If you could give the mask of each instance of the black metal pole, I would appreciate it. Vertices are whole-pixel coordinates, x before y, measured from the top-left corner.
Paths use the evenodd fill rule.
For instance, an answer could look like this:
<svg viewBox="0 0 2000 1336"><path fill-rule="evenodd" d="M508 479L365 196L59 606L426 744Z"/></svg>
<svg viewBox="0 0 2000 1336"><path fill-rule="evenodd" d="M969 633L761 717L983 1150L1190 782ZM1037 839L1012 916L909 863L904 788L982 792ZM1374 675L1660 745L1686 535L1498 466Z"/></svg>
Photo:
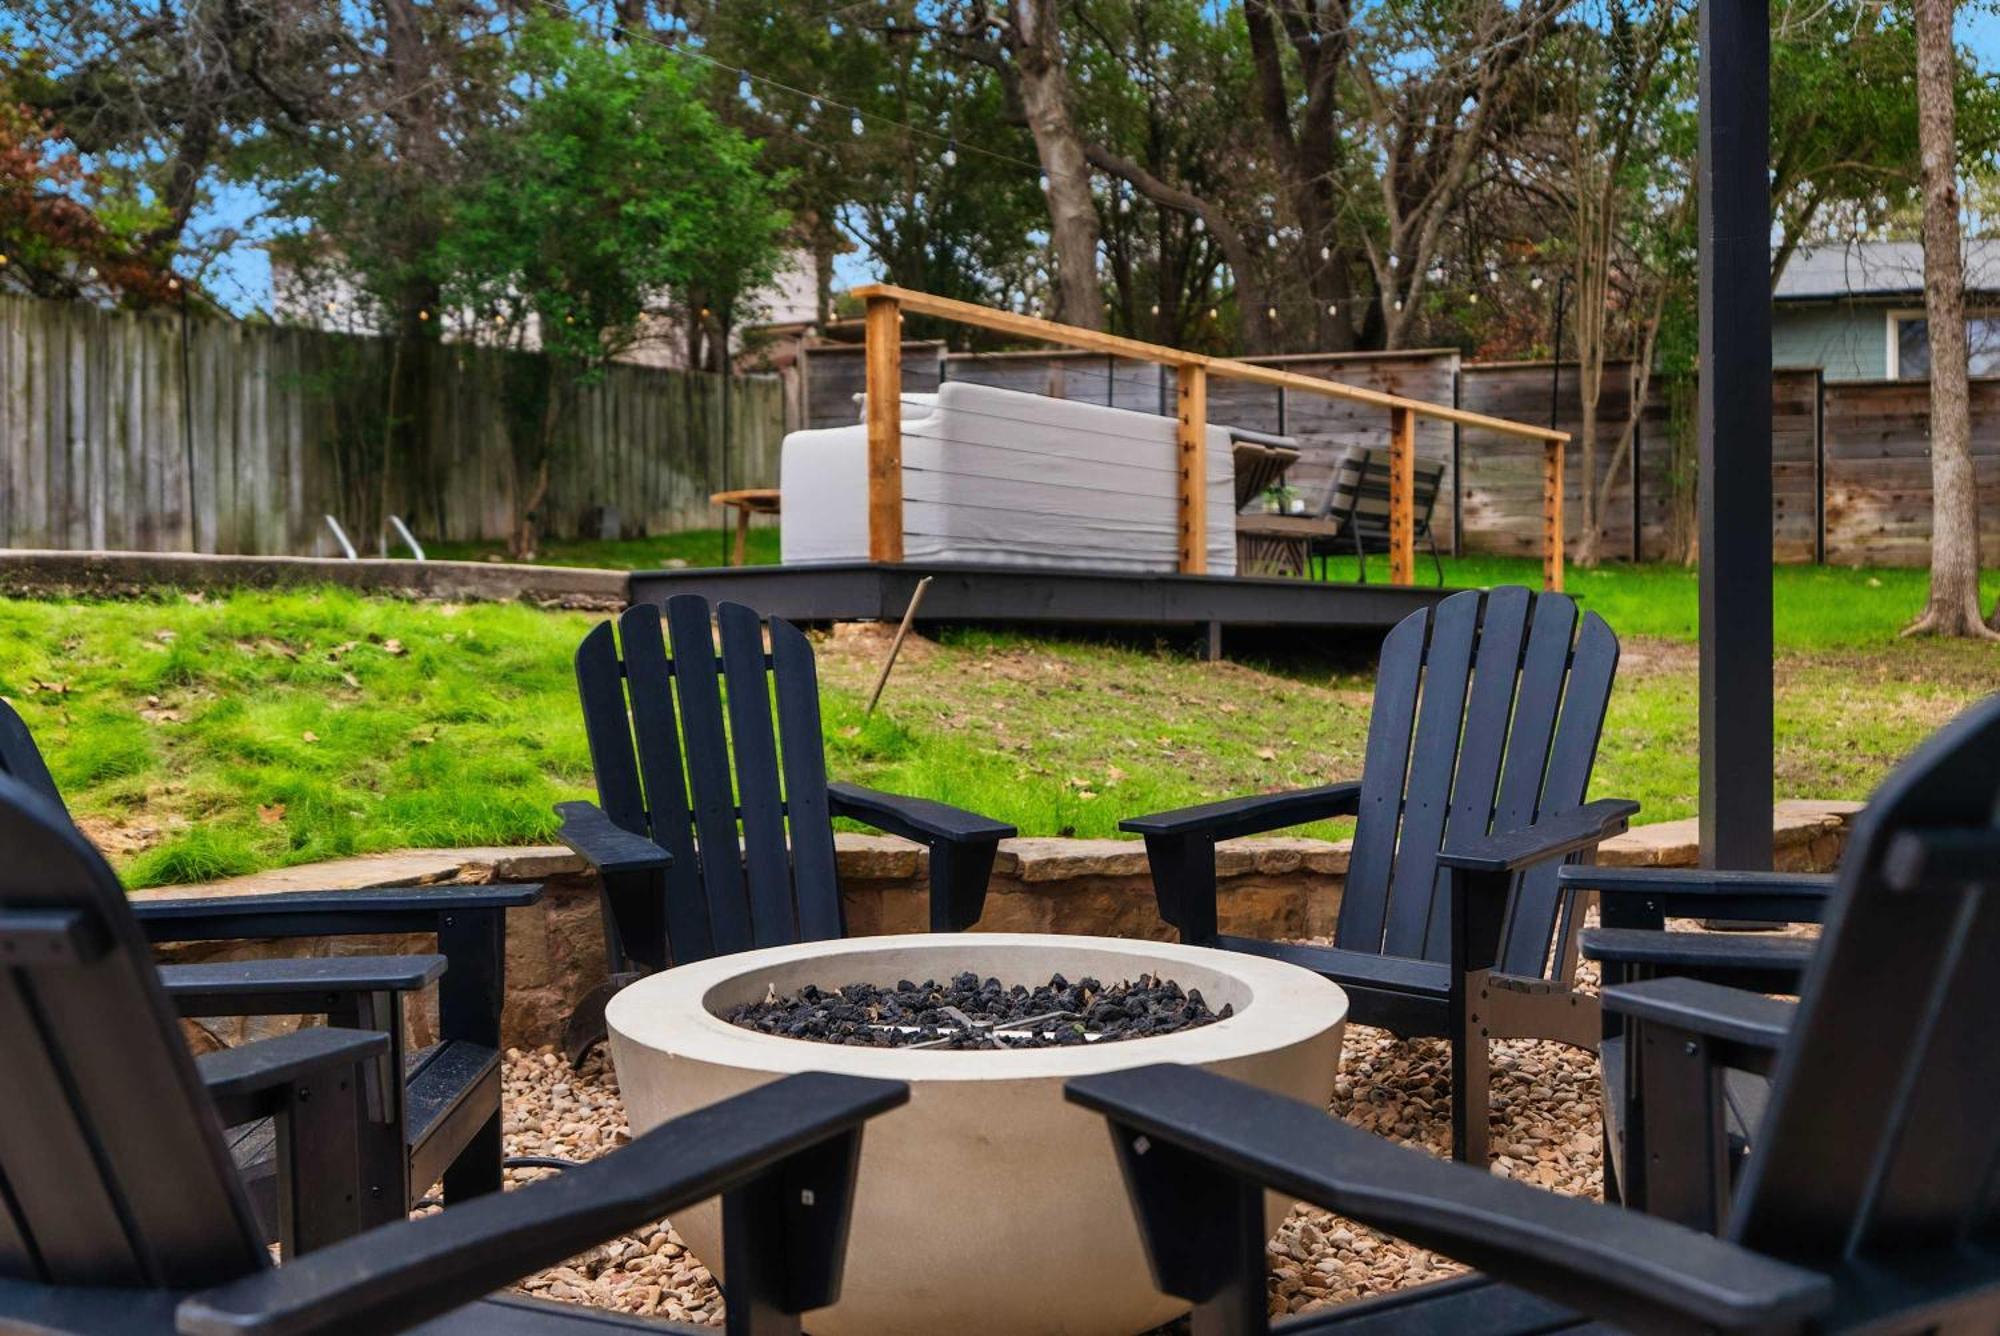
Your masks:
<svg viewBox="0 0 2000 1336"><path fill-rule="evenodd" d="M1769 0L1703 0L1700 7L1699 160L1699 379L1700 833L1703 864L1709 867L1767 869L1772 863L1773 746L1772 511L1769 135Z"/></svg>

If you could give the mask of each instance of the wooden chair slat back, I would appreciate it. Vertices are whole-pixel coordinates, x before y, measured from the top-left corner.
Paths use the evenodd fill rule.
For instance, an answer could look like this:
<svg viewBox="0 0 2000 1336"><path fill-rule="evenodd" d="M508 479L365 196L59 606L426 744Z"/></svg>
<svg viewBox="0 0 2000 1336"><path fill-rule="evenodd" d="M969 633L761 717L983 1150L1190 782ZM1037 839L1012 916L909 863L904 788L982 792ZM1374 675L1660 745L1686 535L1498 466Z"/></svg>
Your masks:
<svg viewBox="0 0 2000 1336"><path fill-rule="evenodd" d="M1391 877L1383 951L1402 958L1422 955L1428 932L1438 868L1436 861L1446 826L1463 727L1482 599L1474 593L1448 597L1434 611L1398 840L1398 853Z"/></svg>
<svg viewBox="0 0 2000 1336"><path fill-rule="evenodd" d="M652 839L672 856L665 911L672 958L677 964L762 946L843 936L815 669L810 642L794 627L733 602L711 607L697 595L670 598L665 609L639 605L620 614L615 643L609 622L592 629L577 652L577 673L601 806L619 826Z"/></svg>
<svg viewBox="0 0 2000 1336"><path fill-rule="evenodd" d="M1967 833L1991 845L2000 834L2000 695L1974 706L1924 744L1876 793L1855 826L1787 1046L1774 1071L1769 1105L1736 1195L1730 1226L1733 1237L1761 1252L1820 1267L1988 1234L1995 1223L1994 1178L2000 1155L2000 1043L2000 859L1898 890L1890 869L1916 840Z"/></svg>
<svg viewBox="0 0 2000 1336"><path fill-rule="evenodd" d="M789 860L778 769L777 745L765 659L763 624L755 612L741 604L723 603L716 609L727 687L727 705L739 794L744 860L754 943L760 948L797 942L797 923L792 901Z"/></svg>
<svg viewBox="0 0 2000 1336"><path fill-rule="evenodd" d="M1337 924L1336 941L1348 949L1380 953L1412 734L1415 719L1430 612L1425 610L1407 616L1384 638L1364 755L1357 823Z"/></svg>
<svg viewBox="0 0 2000 1336"><path fill-rule="evenodd" d="M62 814L13 777L0 777L0 845L8 854L0 879L0 915L53 911L77 915L94 946L70 959L15 959L0 971L0 1046L9 1070L0 1083L0 1276L61 1285L190 1288L224 1282L267 1265L260 1233L225 1144L219 1123L161 988L150 952L112 871Z"/></svg>
<svg viewBox="0 0 2000 1336"><path fill-rule="evenodd" d="M698 596L682 595L668 599L666 612L696 835L715 953L732 954L753 948L756 939L745 891L744 872L735 811L735 797L716 660L714 632L708 602Z"/></svg>
<svg viewBox="0 0 2000 1336"><path fill-rule="evenodd" d="M1517 829L1580 804L1588 784L1617 660L1617 641L1600 617L1587 617L1579 634L1575 604L1564 596L1506 588L1458 593L1400 623L1384 641L1362 779L1363 788L1336 939L1343 949L1438 960L1448 958L1448 907L1437 855L1454 842ZM1501 966L1508 971L1544 975L1561 904L1551 867L1524 879L1512 898Z"/></svg>
<svg viewBox="0 0 2000 1336"><path fill-rule="evenodd" d="M1495 806L1532 607L1532 593L1522 586L1497 587L1486 596L1459 754L1443 848L1475 838L1490 825ZM1448 951L1449 914L1434 912L1422 954L1428 959L1442 958Z"/></svg>
<svg viewBox="0 0 2000 1336"><path fill-rule="evenodd" d="M771 618L769 628L780 735L780 745L796 895L800 940L837 940L846 934L844 911L837 885L836 859L827 788L823 730L814 656L810 643L798 629L782 619Z"/></svg>
<svg viewBox="0 0 2000 1336"><path fill-rule="evenodd" d="M668 938L677 959L689 961L713 955L713 938L689 804L686 771L681 749L671 669L660 610L648 604L627 609L619 618L619 639L623 655L626 694L629 698L630 722L644 785L647 825L634 833L646 834L674 860L664 876L668 892L664 908Z"/></svg>
<svg viewBox="0 0 2000 1336"><path fill-rule="evenodd" d="M1583 616L1571 658L1568 680L1535 814L1569 811L1583 803L1601 738L1619 655L1618 641L1602 618L1593 613ZM1526 872L1515 892L1503 933L1499 962L1502 972L1529 977L1545 976L1551 965L1551 943L1565 936L1566 922L1556 920L1570 909L1560 892L1557 863L1545 863Z"/></svg>

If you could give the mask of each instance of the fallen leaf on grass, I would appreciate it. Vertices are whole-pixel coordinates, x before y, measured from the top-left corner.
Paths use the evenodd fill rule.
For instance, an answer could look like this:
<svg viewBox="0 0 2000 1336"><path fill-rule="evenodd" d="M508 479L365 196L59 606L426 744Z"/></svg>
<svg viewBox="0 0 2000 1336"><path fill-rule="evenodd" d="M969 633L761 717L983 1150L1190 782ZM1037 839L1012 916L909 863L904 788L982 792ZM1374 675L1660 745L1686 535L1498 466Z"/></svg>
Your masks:
<svg viewBox="0 0 2000 1336"><path fill-rule="evenodd" d="M383 650L392 656L403 656L409 652L399 639L392 638L385 641L382 646Z"/></svg>
<svg viewBox="0 0 2000 1336"><path fill-rule="evenodd" d="M265 825L274 825L282 820L286 811L285 803L275 803L268 805L259 805L257 811L260 822Z"/></svg>
<svg viewBox="0 0 2000 1336"><path fill-rule="evenodd" d="M308 744L315 743L319 740L318 736L314 731L307 730L302 733L302 740Z"/></svg>
<svg viewBox="0 0 2000 1336"><path fill-rule="evenodd" d="M341 676L344 683L351 688L358 689L362 686L361 682L352 672L342 671Z"/></svg>
<svg viewBox="0 0 2000 1336"><path fill-rule="evenodd" d="M1276 751L1270 747L1257 748L1254 754L1261 760L1272 761L1276 759Z"/></svg>

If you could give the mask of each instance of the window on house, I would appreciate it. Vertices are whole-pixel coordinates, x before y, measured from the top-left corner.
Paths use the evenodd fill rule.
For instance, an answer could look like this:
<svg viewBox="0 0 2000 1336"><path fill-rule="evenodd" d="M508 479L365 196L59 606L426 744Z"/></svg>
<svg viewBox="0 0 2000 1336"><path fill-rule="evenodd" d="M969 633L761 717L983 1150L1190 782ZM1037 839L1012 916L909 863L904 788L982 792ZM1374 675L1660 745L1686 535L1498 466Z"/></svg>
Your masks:
<svg viewBox="0 0 2000 1336"><path fill-rule="evenodd" d="M1930 347L1928 321L1921 312L1892 312L1889 318L1889 376L1901 379L1927 379L1930 371ZM1967 320L1969 374L1975 377L2000 376L2000 309L1980 309L1968 313Z"/></svg>

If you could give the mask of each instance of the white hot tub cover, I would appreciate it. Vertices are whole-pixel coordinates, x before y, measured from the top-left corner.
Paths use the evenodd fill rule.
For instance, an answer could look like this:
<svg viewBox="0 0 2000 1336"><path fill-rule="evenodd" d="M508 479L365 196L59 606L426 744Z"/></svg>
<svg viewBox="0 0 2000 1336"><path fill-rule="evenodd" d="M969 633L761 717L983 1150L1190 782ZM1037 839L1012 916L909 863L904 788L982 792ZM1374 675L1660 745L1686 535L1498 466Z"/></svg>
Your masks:
<svg viewBox="0 0 2000 1336"><path fill-rule="evenodd" d="M904 554L906 561L969 563L1166 574L1178 568L1178 469L1173 418L962 382L945 382L936 394L903 396ZM786 564L864 561L868 558L865 425L793 432L783 442L781 555ZM1233 462L1227 428L1209 425L1207 454L1208 570L1213 575L1235 574Z"/></svg>

